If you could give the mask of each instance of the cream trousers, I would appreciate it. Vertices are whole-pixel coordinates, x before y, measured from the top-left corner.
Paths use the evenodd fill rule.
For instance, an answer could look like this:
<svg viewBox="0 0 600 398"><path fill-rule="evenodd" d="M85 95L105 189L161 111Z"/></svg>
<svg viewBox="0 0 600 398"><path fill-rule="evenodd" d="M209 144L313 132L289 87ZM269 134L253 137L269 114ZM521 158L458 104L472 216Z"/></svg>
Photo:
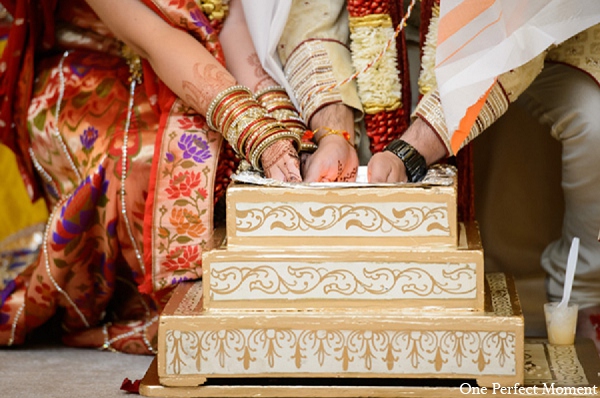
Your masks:
<svg viewBox="0 0 600 398"><path fill-rule="evenodd" d="M579 255L571 299L582 307L600 304L600 244L598 240L600 225L600 88L593 78L578 70L562 64L546 64L545 68L532 84L519 98L528 110L543 124L549 127L553 137L562 144L562 185L565 207L561 237L547 246L541 257L541 264L547 275L547 293L551 301L561 300L565 273L566 263L572 240L575 236L580 238ZM527 167L525 159L522 167Z"/></svg>

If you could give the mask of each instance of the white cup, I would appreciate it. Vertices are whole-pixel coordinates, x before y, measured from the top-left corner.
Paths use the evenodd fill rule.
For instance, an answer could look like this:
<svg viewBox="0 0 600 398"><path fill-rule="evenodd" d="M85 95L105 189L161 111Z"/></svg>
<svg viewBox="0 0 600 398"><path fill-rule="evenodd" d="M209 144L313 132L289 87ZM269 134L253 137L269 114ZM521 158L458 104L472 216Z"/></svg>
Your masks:
<svg viewBox="0 0 600 398"><path fill-rule="evenodd" d="M578 304L569 304L565 307L557 310L558 302L544 303L544 310L548 339L549 343L555 345L573 345L574 343L577 322L578 310Z"/></svg>

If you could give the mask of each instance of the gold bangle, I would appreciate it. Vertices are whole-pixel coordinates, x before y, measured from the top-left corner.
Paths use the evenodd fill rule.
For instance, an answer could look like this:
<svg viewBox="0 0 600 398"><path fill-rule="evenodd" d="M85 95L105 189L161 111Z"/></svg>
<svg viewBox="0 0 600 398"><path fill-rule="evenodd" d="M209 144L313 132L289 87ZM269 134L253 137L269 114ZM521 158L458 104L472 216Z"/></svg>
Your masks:
<svg viewBox="0 0 600 398"><path fill-rule="evenodd" d="M260 164L260 159L264 151L273 143L282 139L286 139L291 138L296 144L296 149L300 149L300 140L298 135L290 131L284 131L278 132L268 137L261 142L256 148L251 155L251 163L253 167L257 170L262 171Z"/></svg>
<svg viewBox="0 0 600 398"><path fill-rule="evenodd" d="M218 131L217 127L213 123L212 117L216 106L228 95L237 91L244 92L251 96L253 96L251 92L247 87L240 85L235 85L227 88L216 95L210 103L206 115L206 120L209 127L213 130Z"/></svg>
<svg viewBox="0 0 600 398"><path fill-rule="evenodd" d="M284 87L280 86L281 85L278 85L274 86L270 86L263 89L255 93L254 97L258 100L264 95L268 93L274 93L272 92L278 93L282 93L286 95L287 97L287 92Z"/></svg>
<svg viewBox="0 0 600 398"><path fill-rule="evenodd" d="M265 116L266 112L262 107L256 106L252 106L246 109L245 109L228 125L226 130L222 133L227 139L230 144L234 146L239 139L240 136L246 127L247 126L254 121Z"/></svg>
<svg viewBox="0 0 600 398"><path fill-rule="evenodd" d="M327 127L323 127L315 130L314 132L315 136L316 134L319 130L323 129L328 130L316 140L316 144L319 145L320 141L327 136L332 135L337 135L343 137L349 144L350 142L350 135L347 131L343 130L335 130Z"/></svg>
<svg viewBox="0 0 600 398"><path fill-rule="evenodd" d="M240 110L246 109L253 105L259 106L254 99L247 95L239 94L232 97L230 96L225 97L215 109L215 113L213 117L220 132L227 131L233 120L243 111Z"/></svg>

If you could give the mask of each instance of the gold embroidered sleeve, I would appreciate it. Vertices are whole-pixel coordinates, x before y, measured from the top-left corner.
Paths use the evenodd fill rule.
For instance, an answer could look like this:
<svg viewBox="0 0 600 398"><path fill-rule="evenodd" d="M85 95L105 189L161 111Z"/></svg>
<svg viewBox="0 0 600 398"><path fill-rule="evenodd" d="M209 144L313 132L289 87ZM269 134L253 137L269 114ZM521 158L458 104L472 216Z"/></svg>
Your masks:
<svg viewBox="0 0 600 398"><path fill-rule="evenodd" d="M450 142L450 137L443 112L439 95L437 89L433 89L424 95L417 105L411 117L413 120L418 117L424 120L436 133L443 143L448 154L452 154Z"/></svg>
<svg viewBox="0 0 600 398"><path fill-rule="evenodd" d="M453 132L449 132L445 120L438 91L435 89L424 95L413 113L412 118L419 117L425 121L436 133L445 145L447 153L451 156L457 154L452 151L451 140ZM489 95L468 136L463 142L459 150L480 134L508 110L509 101L501 86L497 82L492 88Z"/></svg>
<svg viewBox="0 0 600 398"><path fill-rule="evenodd" d="M353 74L351 55L348 46L349 35L348 24L348 16L344 1L340 0L325 1L307 0L301 1L293 0L289 17L278 47L278 54L283 65L286 76L292 86L301 109L302 115L307 123L316 111L328 104L341 102L357 110L362 110L355 83L351 82L332 90L324 90L320 88L334 85Z"/></svg>

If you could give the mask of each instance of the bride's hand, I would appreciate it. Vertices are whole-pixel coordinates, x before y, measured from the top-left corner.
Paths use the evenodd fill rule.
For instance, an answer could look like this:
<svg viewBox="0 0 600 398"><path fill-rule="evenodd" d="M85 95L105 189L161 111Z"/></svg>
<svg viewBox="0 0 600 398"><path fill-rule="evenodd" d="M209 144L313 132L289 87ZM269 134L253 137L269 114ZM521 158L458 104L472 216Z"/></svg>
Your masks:
<svg viewBox="0 0 600 398"><path fill-rule="evenodd" d="M301 182L302 178L300 172L300 163L298 154L291 140L279 140L265 150L261 157L261 162L266 177L285 182Z"/></svg>

